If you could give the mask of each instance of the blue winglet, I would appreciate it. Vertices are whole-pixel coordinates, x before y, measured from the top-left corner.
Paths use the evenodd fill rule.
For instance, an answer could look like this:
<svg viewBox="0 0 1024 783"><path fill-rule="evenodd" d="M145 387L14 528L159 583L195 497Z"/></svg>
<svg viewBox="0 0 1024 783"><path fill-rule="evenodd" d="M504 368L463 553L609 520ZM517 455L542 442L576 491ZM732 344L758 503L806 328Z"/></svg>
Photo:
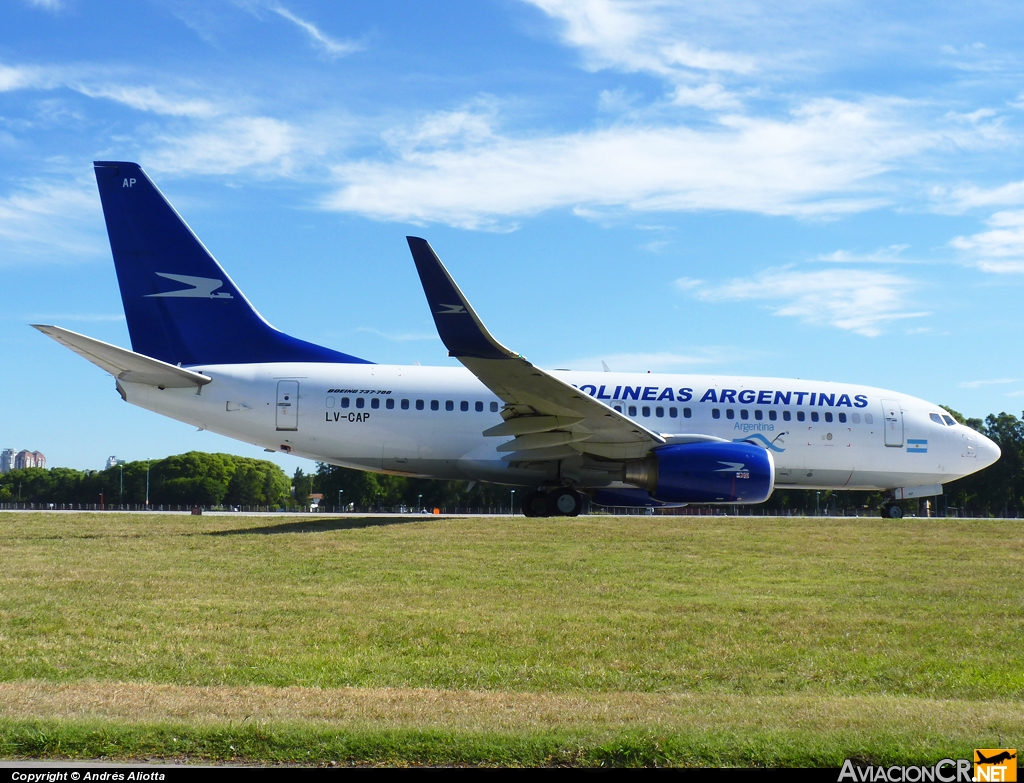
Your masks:
<svg viewBox="0 0 1024 783"><path fill-rule="evenodd" d="M137 163L118 161L96 161L94 167L133 351L168 363L181 365L286 362L370 363L362 359L292 337L272 327L257 312Z"/></svg>
<svg viewBox="0 0 1024 783"><path fill-rule="evenodd" d="M521 357L503 346L492 337L426 240L409 236L407 240L438 332L450 355L457 358L508 359Z"/></svg>

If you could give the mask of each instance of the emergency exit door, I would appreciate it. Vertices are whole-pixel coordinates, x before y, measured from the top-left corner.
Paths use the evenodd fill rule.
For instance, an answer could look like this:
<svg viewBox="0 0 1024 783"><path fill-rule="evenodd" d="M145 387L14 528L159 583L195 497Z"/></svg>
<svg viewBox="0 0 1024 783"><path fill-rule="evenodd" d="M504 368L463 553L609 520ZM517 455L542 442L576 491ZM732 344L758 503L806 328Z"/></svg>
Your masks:
<svg viewBox="0 0 1024 783"><path fill-rule="evenodd" d="M296 431L298 422L299 381L279 381L277 387L276 418L276 430L281 431Z"/></svg>
<svg viewBox="0 0 1024 783"><path fill-rule="evenodd" d="M886 447L902 447L904 439L904 431L902 414L902 410L899 402L892 400L882 400L885 429L884 441Z"/></svg>

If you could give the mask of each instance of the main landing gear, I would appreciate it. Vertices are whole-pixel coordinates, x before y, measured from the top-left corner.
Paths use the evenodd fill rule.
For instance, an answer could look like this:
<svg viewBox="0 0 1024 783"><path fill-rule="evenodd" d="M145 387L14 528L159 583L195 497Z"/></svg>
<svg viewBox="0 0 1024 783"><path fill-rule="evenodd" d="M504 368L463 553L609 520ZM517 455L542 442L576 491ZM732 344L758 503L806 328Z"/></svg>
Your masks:
<svg viewBox="0 0 1024 783"><path fill-rule="evenodd" d="M548 491L538 490L527 495L523 505L524 515L529 517L577 516L582 509L584 497L569 487L561 487Z"/></svg>
<svg viewBox="0 0 1024 783"><path fill-rule="evenodd" d="M880 510L882 518L893 519L901 519L904 513L903 508L896 502L889 501L883 504Z"/></svg>

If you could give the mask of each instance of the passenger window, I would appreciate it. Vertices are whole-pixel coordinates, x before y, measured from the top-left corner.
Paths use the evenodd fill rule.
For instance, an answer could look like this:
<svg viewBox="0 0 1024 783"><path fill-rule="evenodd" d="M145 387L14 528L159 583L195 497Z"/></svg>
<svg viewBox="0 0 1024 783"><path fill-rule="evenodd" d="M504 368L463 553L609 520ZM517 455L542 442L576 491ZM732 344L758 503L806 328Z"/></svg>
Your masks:
<svg viewBox="0 0 1024 783"><path fill-rule="evenodd" d="M847 419L847 414L842 412L838 414L838 419L840 423L846 423Z"/></svg>
<svg viewBox="0 0 1024 783"><path fill-rule="evenodd" d="M833 420L833 416L832 412L825 412L824 417L826 422L827 422L831 423Z"/></svg>
<svg viewBox="0 0 1024 783"><path fill-rule="evenodd" d="M356 401L356 408L361 409L364 407L365 402L364 398L357 398Z"/></svg>
<svg viewBox="0 0 1024 783"><path fill-rule="evenodd" d="M860 414L856 412L852 414L852 419L853 423L860 423L861 419Z"/></svg>
<svg viewBox="0 0 1024 783"><path fill-rule="evenodd" d="M634 418L637 414L637 410L636 406L629 406L628 409L628 415Z"/></svg>
<svg viewBox="0 0 1024 783"><path fill-rule="evenodd" d="M341 398L341 407L344 408L348 408L350 404L350 399L346 397L342 397L344 398Z"/></svg>
<svg viewBox="0 0 1024 783"><path fill-rule="evenodd" d="M498 403L493 401L490 404L490 411L493 412L497 412L498 410Z"/></svg>
<svg viewBox="0 0 1024 783"><path fill-rule="evenodd" d="M408 410L409 408L409 400L407 399L402 399L401 404L401 406L400 406L402 410Z"/></svg>
<svg viewBox="0 0 1024 783"><path fill-rule="evenodd" d="M673 418L677 418L678 416L678 409L674 407L671 407L668 409L669 417Z"/></svg>
<svg viewBox="0 0 1024 783"><path fill-rule="evenodd" d="M797 414L797 420L801 422L805 421L805 412L803 411L798 411Z"/></svg>
<svg viewBox="0 0 1024 783"><path fill-rule="evenodd" d="M940 415L936 413L930 413L929 416L932 421L936 423L944 426L942 419Z"/></svg>
<svg viewBox="0 0 1024 783"><path fill-rule="evenodd" d="M422 399L418 399L415 406L417 411L418 410L423 410L424 408L424 402Z"/></svg>
<svg viewBox="0 0 1024 783"><path fill-rule="evenodd" d="M864 419L865 423L869 424L873 424L873 418L872 414L868 413L864 414Z"/></svg>
<svg viewBox="0 0 1024 783"><path fill-rule="evenodd" d="M664 408L659 406L655 408L655 416L661 418L659 417L664 417Z"/></svg>
<svg viewBox="0 0 1024 783"><path fill-rule="evenodd" d="M691 418L692 414L692 412L691 408L687 407L683 409L683 414L684 418Z"/></svg>
<svg viewBox="0 0 1024 783"><path fill-rule="evenodd" d="M650 407L648 406L643 406L641 412L643 417L649 417L650 415Z"/></svg>
<svg viewBox="0 0 1024 783"><path fill-rule="evenodd" d="M333 408L335 405L335 399L332 397L327 397L326 400L326 407L329 408Z"/></svg>
<svg viewBox="0 0 1024 783"><path fill-rule="evenodd" d="M715 408L716 409L712 409L712 416L714 419L718 419L721 417L721 413L719 409Z"/></svg>
<svg viewBox="0 0 1024 783"><path fill-rule="evenodd" d="M754 410L754 415L755 419L759 421L763 419L763 411L759 409Z"/></svg>
<svg viewBox="0 0 1024 783"><path fill-rule="evenodd" d="M787 410L783 411L783 420L786 421L790 421L791 419L791 412Z"/></svg>
<svg viewBox="0 0 1024 783"><path fill-rule="evenodd" d="M948 426L953 426L957 423L951 416L943 414L942 418L943 418Z"/></svg>
<svg viewBox="0 0 1024 783"><path fill-rule="evenodd" d="M454 411L454 402L451 400L447 400L445 404L445 407L446 411Z"/></svg>
<svg viewBox="0 0 1024 783"><path fill-rule="evenodd" d="M749 418L749 411L746 409L741 409L740 414L741 419L746 420Z"/></svg>
<svg viewBox="0 0 1024 783"><path fill-rule="evenodd" d="M431 400L430 405L431 410L434 411L438 411L440 406L438 400Z"/></svg>
<svg viewBox="0 0 1024 783"><path fill-rule="evenodd" d="M622 405L615 405L613 409L622 414L623 410L623 409Z"/></svg>
<svg viewBox="0 0 1024 783"><path fill-rule="evenodd" d="M395 408L395 404L394 399L392 398L387 398L385 403L385 407L390 410Z"/></svg>
<svg viewBox="0 0 1024 783"><path fill-rule="evenodd" d="M481 412L484 410L484 406L482 401L476 401L475 404L475 411L477 412Z"/></svg>
<svg viewBox="0 0 1024 783"><path fill-rule="evenodd" d="M371 401L371 408L376 409L380 408L380 399L378 398L372 398Z"/></svg>
<svg viewBox="0 0 1024 783"><path fill-rule="evenodd" d="M777 411L773 410L769 410L768 414L769 418L769 420L774 421L778 420L777 419Z"/></svg>
<svg viewBox="0 0 1024 783"><path fill-rule="evenodd" d="M726 409L726 418L730 420L734 419L735 417L735 413L734 409Z"/></svg>
<svg viewBox="0 0 1024 783"><path fill-rule="evenodd" d="M811 413L811 421L814 422L818 422L819 420L819 416L818 412L814 411L812 412Z"/></svg>

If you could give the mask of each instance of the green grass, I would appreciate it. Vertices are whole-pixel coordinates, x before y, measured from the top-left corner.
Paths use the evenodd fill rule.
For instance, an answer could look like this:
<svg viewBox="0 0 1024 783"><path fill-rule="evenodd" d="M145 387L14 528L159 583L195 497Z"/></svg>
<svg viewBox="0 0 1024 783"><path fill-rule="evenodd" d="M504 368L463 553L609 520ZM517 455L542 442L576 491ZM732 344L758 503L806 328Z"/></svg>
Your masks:
<svg viewBox="0 0 1024 783"><path fill-rule="evenodd" d="M1024 745L1024 531L1014 520L832 519L737 517L599 517L545 520L490 518L403 521L329 517L311 522L246 517L22 514L0 514L0 753L8 755L102 755L113 736L116 756L173 755L223 757L220 741L237 736L236 756L261 759L535 763L839 763L848 756L934 762L958 748ZM98 710L83 695L126 683L136 690L123 709ZM417 710L362 710L361 700L405 692L420 694ZM228 694L242 707L212 711L207 718L175 713L173 704L201 704ZM295 692L327 709L310 712L292 704Z"/></svg>

